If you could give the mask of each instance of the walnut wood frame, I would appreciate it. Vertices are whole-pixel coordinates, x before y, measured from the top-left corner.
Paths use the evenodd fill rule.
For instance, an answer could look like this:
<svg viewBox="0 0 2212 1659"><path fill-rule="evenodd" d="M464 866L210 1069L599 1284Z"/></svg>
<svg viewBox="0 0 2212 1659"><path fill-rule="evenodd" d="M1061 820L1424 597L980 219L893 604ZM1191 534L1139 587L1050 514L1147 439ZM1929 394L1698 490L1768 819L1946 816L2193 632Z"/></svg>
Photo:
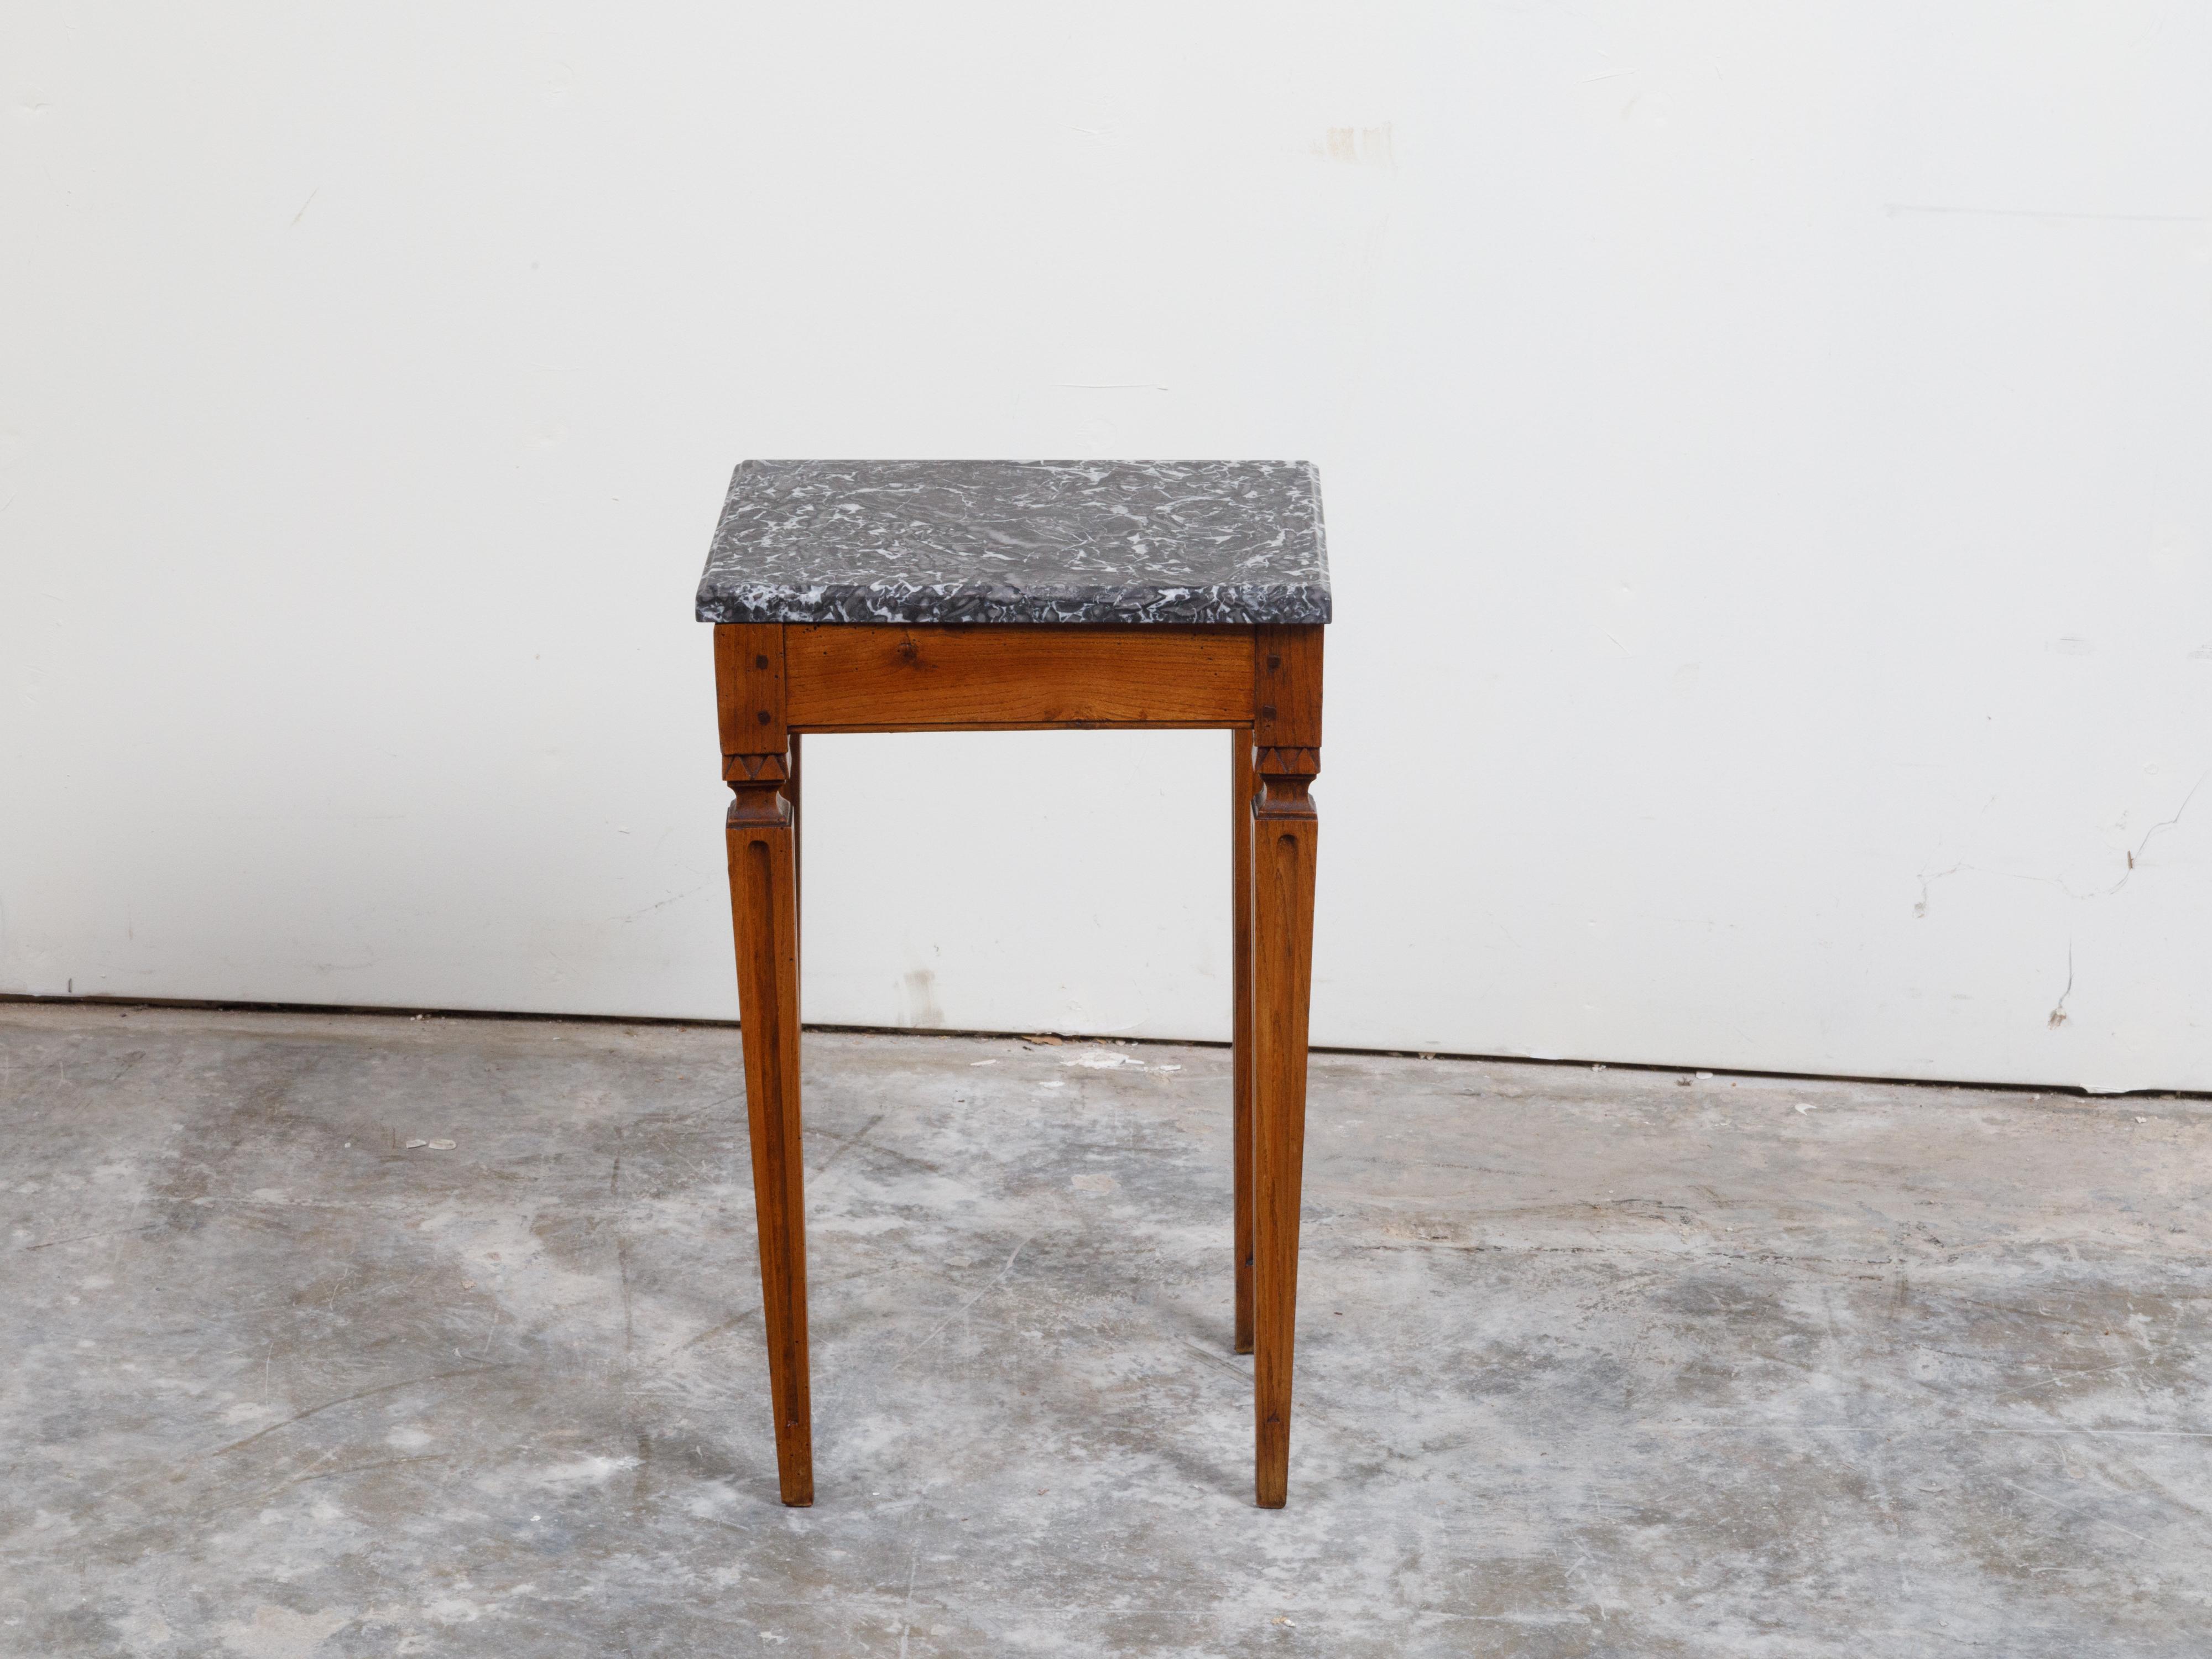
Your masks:
<svg viewBox="0 0 2212 1659"><path fill-rule="evenodd" d="M1318 626L769 624L717 624L714 635L724 779L734 793L727 836L744 1066L781 1497L792 1506L812 1503L799 1091L798 763L802 733L963 730L1223 727L1231 733L1233 988L1234 1349L1255 1353L1255 1494L1262 1508L1286 1501L1317 819L1308 787L1320 770L1323 629Z"/></svg>

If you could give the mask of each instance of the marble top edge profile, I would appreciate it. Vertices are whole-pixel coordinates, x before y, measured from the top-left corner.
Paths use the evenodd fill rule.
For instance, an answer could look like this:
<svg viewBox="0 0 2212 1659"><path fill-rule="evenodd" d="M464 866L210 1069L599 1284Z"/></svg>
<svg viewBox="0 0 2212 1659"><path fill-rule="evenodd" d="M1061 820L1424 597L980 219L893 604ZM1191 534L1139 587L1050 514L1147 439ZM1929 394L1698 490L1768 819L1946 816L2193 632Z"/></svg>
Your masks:
<svg viewBox="0 0 2212 1659"><path fill-rule="evenodd" d="M736 467L696 594L697 619L714 623L1315 624L1331 621L1331 601L1317 471L1310 462L1197 460L751 460Z"/></svg>

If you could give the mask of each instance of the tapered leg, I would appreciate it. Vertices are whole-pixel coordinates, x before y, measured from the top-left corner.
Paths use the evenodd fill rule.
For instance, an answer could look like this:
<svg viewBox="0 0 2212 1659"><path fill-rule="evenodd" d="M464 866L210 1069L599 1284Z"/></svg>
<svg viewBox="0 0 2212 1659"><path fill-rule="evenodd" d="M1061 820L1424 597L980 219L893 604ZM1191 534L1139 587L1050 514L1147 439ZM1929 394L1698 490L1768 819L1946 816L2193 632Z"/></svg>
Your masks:
<svg viewBox="0 0 2212 1659"><path fill-rule="evenodd" d="M796 872L793 826L787 804L773 789L742 789L728 818L728 851L740 1001L740 1018L777 1459L782 1502L795 1506L811 1504L813 1496L806 1314L802 1145L799 1093Z"/></svg>
<svg viewBox="0 0 2212 1659"><path fill-rule="evenodd" d="M1252 806L1250 1062L1256 1501L1261 1507L1281 1508L1286 1501L1291 1404L1317 823L1309 787L1320 770L1322 631L1319 627L1268 627L1255 629L1255 792Z"/></svg>
<svg viewBox="0 0 2212 1659"><path fill-rule="evenodd" d="M806 1316L803 1172L799 1059L799 937L795 770L799 748L787 725L785 629L781 624L717 624L714 641L723 777L736 796L727 820L727 847L740 1005L740 1030L753 1169L763 1301L781 1494L787 1505L810 1505L813 1498Z"/></svg>
<svg viewBox="0 0 2212 1659"><path fill-rule="evenodd" d="M1234 1304L1233 1351L1241 1354L1254 1349L1253 1279L1254 1251L1252 1141L1252 957L1253 733L1248 729L1231 729L1232 910L1232 1122Z"/></svg>
<svg viewBox="0 0 2212 1659"><path fill-rule="evenodd" d="M1280 1508L1286 1500L1305 1102L1316 822L1310 803L1302 812L1282 810L1263 797L1254 811L1253 1090L1254 1287L1257 1504Z"/></svg>

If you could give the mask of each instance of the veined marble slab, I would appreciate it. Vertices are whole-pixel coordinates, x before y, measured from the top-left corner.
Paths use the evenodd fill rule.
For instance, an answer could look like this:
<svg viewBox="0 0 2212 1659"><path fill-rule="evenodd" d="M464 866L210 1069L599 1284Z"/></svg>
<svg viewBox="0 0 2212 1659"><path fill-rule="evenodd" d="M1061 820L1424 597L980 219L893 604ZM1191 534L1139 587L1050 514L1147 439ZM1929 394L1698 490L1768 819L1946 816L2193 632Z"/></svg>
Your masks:
<svg viewBox="0 0 2212 1659"><path fill-rule="evenodd" d="M1285 461L745 460L736 468L696 596L697 618L719 623L1327 623L1332 614L1317 473L1310 463Z"/></svg>

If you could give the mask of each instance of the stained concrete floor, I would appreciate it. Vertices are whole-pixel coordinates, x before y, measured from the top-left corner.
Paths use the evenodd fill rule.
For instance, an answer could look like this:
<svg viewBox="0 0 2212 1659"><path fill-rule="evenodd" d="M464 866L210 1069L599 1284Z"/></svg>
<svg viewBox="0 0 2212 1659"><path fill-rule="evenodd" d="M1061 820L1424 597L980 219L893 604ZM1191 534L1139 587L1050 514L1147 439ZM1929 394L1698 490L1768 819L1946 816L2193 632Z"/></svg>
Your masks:
<svg viewBox="0 0 2212 1659"><path fill-rule="evenodd" d="M0 1005L0 1653L46 1656L672 1655L2200 1655L2212 1650L2212 1113L2203 1104L1330 1055L1315 1057L1291 1508L1250 1506L1249 1361L1229 1355L1227 1058L1219 1049L812 1034L805 1045L818 1504L798 1512L775 1501L737 1036L727 1030Z"/></svg>

